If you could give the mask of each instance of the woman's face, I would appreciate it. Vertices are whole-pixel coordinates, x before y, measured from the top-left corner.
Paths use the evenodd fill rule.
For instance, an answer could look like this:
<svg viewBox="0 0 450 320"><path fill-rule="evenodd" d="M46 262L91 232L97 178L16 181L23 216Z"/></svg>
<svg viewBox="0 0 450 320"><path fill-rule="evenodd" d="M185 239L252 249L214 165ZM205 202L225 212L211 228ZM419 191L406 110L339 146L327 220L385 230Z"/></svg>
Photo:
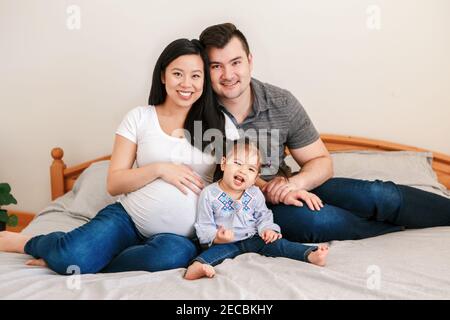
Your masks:
<svg viewBox="0 0 450 320"><path fill-rule="evenodd" d="M182 55L171 62L166 68L162 77L162 81L165 85L167 96L167 100L177 106L190 108L194 102L198 100L202 94L204 81L204 66L203 61L199 55L193 54L188 55Z"/></svg>

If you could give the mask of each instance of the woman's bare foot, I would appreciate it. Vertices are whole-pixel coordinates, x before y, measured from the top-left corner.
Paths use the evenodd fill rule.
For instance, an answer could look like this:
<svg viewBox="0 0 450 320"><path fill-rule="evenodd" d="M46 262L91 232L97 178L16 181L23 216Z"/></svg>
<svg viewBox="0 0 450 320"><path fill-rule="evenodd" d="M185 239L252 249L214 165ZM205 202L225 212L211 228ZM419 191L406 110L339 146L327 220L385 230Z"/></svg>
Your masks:
<svg viewBox="0 0 450 320"><path fill-rule="evenodd" d="M325 266L326 262L326 258L328 253L328 245L319 245L317 250L310 253L307 258L309 262L315 265L321 266Z"/></svg>
<svg viewBox="0 0 450 320"><path fill-rule="evenodd" d="M24 253L24 250L25 244L33 237L19 233L6 231L2 231L1 233L0 231L0 253L1 251L5 252Z"/></svg>
<svg viewBox="0 0 450 320"><path fill-rule="evenodd" d="M207 264L203 264L197 261L194 262L194 263L189 266L184 276L184 279L191 280L195 280L203 277L207 277L211 278L215 275L215 271L213 267L212 266Z"/></svg>
<svg viewBox="0 0 450 320"><path fill-rule="evenodd" d="M32 259L28 260L25 264L31 266L47 267L47 263L42 259Z"/></svg>

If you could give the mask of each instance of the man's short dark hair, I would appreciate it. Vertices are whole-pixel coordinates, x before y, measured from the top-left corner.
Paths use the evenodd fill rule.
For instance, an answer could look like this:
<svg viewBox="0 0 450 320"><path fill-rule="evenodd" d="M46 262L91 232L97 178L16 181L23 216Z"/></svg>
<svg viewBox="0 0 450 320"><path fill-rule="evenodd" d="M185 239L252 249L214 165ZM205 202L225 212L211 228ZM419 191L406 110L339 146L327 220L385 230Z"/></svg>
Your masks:
<svg viewBox="0 0 450 320"><path fill-rule="evenodd" d="M201 33L199 39L205 48L215 47L221 49L225 47L230 41L233 37L237 37L240 41L248 57L250 53L249 46L247 40L241 31L237 29L235 25L231 23L224 23L222 24L214 25L207 28Z"/></svg>

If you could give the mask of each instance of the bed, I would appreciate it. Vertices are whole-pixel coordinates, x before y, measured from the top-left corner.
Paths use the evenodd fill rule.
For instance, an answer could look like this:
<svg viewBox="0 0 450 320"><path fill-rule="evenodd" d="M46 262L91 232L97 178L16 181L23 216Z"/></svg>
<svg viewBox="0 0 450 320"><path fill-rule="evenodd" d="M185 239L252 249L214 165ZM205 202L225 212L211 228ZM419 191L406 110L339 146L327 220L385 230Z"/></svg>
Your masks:
<svg viewBox="0 0 450 320"><path fill-rule="evenodd" d="M61 276L46 268L24 266L25 261L31 256L9 253L0 253L0 299L225 299L441 299L450 299L450 227L438 227L398 232L361 240L331 241L327 267L323 268L283 258L270 258L251 253L242 255L232 260L228 259L216 267L216 276L212 279L188 281L182 279L185 268L153 273L145 272L128 272L109 274L96 274ZM450 156L422 149L389 142L355 137L323 134L322 139L332 154L335 167L335 176L351 177L371 180L377 178L414 186L450 198ZM68 231L89 221L99 209L117 199L106 194L106 173L109 156L102 157L73 166L67 166L63 160L64 150L56 148L51 151L53 162L50 169L52 202L21 232L32 235L55 231ZM288 155L288 164L295 170L295 164Z"/></svg>

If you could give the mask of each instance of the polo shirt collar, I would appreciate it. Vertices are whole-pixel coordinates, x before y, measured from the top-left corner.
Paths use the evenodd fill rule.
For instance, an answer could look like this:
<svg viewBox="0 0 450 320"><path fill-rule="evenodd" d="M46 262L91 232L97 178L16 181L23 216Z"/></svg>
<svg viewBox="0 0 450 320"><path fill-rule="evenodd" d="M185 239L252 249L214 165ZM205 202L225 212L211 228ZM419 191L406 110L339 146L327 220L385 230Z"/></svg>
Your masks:
<svg viewBox="0 0 450 320"><path fill-rule="evenodd" d="M268 108L268 104L266 98L265 92L263 88L263 84L255 78L251 78L251 86L253 98L253 110L256 115L259 115L259 113L267 110Z"/></svg>

